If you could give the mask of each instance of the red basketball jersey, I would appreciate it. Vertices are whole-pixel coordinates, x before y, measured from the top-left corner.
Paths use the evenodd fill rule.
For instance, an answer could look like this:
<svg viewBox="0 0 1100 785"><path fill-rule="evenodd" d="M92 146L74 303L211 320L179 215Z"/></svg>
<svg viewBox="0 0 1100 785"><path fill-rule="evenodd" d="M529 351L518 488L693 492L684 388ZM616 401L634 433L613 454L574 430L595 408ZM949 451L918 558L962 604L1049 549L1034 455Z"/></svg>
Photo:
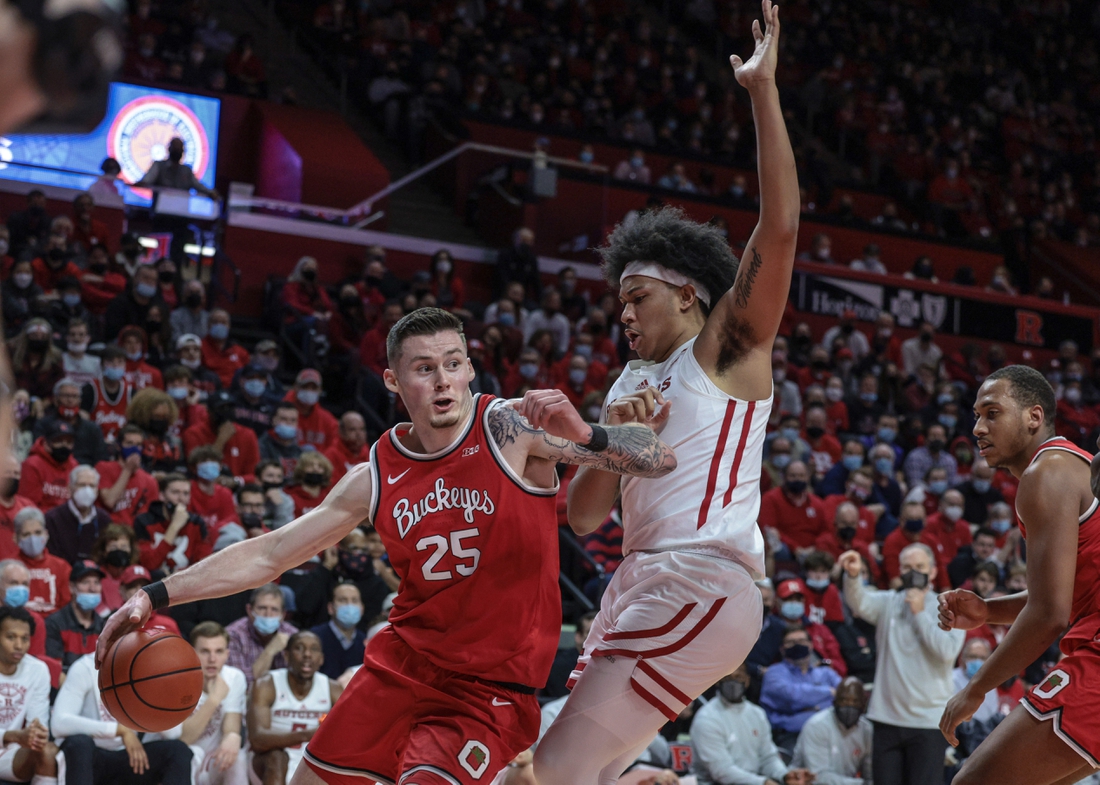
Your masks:
<svg viewBox="0 0 1100 785"><path fill-rule="evenodd" d="M127 422L125 414L133 394L133 387L123 381L117 394L113 399L103 388L102 380L97 379L92 383L93 395L93 400L91 412L91 419L101 430L105 440L114 441L118 432Z"/></svg>
<svg viewBox="0 0 1100 785"><path fill-rule="evenodd" d="M401 584L389 619L397 635L439 667L487 680L543 687L559 641L561 616L555 489L530 487L506 465L485 424L493 396L475 395L473 416L464 433L449 447L432 455L409 452L397 439L410 428L406 423L387 431L370 450L373 491L371 519L382 538Z"/></svg>
<svg viewBox="0 0 1100 785"><path fill-rule="evenodd" d="M1080 516L1071 628L1062 641L1061 646L1064 653L1071 653L1080 643L1090 641L1100 632L1100 502L1095 499L1086 513ZM1055 437L1043 443L1032 458L1031 464L1044 452L1058 450L1069 452L1079 457L1087 463L1091 462L1093 456L1068 440L1060 437ZM1026 539L1025 521L1021 517L1020 524L1021 531Z"/></svg>

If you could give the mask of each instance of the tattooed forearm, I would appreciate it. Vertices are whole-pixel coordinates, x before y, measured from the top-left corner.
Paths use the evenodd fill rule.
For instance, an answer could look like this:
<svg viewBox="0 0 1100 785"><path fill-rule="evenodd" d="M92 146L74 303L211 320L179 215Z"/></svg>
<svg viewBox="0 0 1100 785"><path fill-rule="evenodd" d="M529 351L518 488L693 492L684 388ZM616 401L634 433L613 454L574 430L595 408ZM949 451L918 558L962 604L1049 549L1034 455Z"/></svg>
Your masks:
<svg viewBox="0 0 1100 785"><path fill-rule="evenodd" d="M738 308L746 308L756 277L762 264L762 258L754 245L751 249L752 257L751 261L747 267L744 266L744 259L735 284L735 303Z"/></svg>
<svg viewBox="0 0 1100 785"><path fill-rule="evenodd" d="M608 447L603 451L593 452L575 443L549 434L542 430L533 428L527 420L510 406L498 405L489 410L488 423L491 436L502 450L512 444L527 441L529 454L551 461L588 466L619 474L643 477L661 477L676 468L676 458L673 449L665 444L652 429L640 424L616 426L604 426L608 436Z"/></svg>

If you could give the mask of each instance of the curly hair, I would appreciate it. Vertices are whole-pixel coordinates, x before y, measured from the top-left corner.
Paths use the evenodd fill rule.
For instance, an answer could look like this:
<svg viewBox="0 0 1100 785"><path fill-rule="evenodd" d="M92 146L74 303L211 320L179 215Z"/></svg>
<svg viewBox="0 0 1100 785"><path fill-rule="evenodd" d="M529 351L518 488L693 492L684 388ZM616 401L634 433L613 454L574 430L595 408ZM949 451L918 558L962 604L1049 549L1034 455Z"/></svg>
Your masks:
<svg viewBox="0 0 1100 785"><path fill-rule="evenodd" d="M293 477L298 484L302 484L306 473L319 470L324 477L322 487L327 486L333 472L333 466L329 459L321 453L313 450L303 452L299 458L294 470Z"/></svg>
<svg viewBox="0 0 1100 785"><path fill-rule="evenodd" d="M651 261L698 281L711 294L711 307L699 301L704 314L708 314L721 296L732 287L736 277L739 261L718 229L712 225L697 223L686 218L680 208L663 207L659 209L643 211L631 225L619 224L608 238L607 245L597 249L603 260L603 273L610 286L617 289L625 266L634 261Z"/></svg>
<svg viewBox="0 0 1100 785"><path fill-rule="evenodd" d="M90 555L92 560L97 564L102 565L105 559L107 545L111 542L121 539L127 539L130 545L130 565L139 563L140 552L137 542L135 531L129 526L118 524L111 524L102 530L94 544Z"/></svg>
<svg viewBox="0 0 1100 785"><path fill-rule="evenodd" d="M166 393L154 387L146 387L134 395L126 411L126 417L127 421L138 425L147 431L153 413L160 405L167 405L169 409L169 422L175 422L179 417L179 410L175 401Z"/></svg>

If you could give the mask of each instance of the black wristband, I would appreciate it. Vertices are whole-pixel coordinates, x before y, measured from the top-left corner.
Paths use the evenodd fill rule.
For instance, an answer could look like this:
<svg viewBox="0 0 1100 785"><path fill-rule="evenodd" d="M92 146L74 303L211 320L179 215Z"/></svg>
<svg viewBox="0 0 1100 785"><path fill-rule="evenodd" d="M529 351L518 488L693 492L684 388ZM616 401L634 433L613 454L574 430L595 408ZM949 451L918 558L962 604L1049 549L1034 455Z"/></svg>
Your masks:
<svg viewBox="0 0 1100 785"><path fill-rule="evenodd" d="M158 581L142 587L142 590L147 593L152 603L153 610L159 610L168 607L170 603L169 596L166 587L162 581Z"/></svg>
<svg viewBox="0 0 1100 785"><path fill-rule="evenodd" d="M607 449L609 441L606 429L596 424L592 424L592 435L590 440L587 444L581 445L584 449L594 452L601 452Z"/></svg>

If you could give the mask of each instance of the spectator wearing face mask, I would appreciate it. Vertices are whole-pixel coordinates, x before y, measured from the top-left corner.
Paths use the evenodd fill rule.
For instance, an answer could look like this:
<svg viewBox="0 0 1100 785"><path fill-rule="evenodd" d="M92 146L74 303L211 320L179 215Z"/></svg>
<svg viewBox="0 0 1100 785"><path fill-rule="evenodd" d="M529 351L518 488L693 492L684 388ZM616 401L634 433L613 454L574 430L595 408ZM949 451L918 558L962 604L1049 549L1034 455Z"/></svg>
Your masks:
<svg viewBox="0 0 1100 785"><path fill-rule="evenodd" d="M49 548L52 553L70 563L80 559L89 557L101 531L111 524L110 515L96 504L98 500L100 479L98 472L90 465L79 465L72 470L69 477L70 497L65 504L57 506L46 514L46 526L49 537Z"/></svg>
<svg viewBox="0 0 1100 785"><path fill-rule="evenodd" d="M100 567L104 574L101 583L102 602L97 611L103 615L108 615L119 608L126 601L120 591L120 578L129 566L138 564L139 554L136 538L132 527L119 524L110 524L102 530L91 550L90 558Z"/></svg>
<svg viewBox="0 0 1100 785"><path fill-rule="evenodd" d="M56 292L62 280L66 278L77 278L81 273L81 269L73 262L74 254L69 248L66 234L53 232L49 235L43 254L34 260L32 265L36 283L48 294Z"/></svg>
<svg viewBox="0 0 1100 785"><path fill-rule="evenodd" d="M141 263L136 269L126 291L116 297L107 308L105 320L105 339L114 341L126 325L144 325L149 309L155 304L165 307L159 294L157 270L151 265Z"/></svg>
<svg viewBox="0 0 1100 785"><path fill-rule="evenodd" d="M810 248L802 252L798 255L798 259L802 261L816 262L822 264L836 264L832 254L832 241L830 236L824 233L819 233L812 236Z"/></svg>
<svg viewBox="0 0 1100 785"><path fill-rule="evenodd" d="M67 502L71 493L69 482L70 474L79 464L73 455L74 433L72 426L61 420L55 420L34 443L29 456L23 464L20 485L21 492L38 508L46 512Z"/></svg>
<svg viewBox="0 0 1100 785"><path fill-rule="evenodd" d="M832 467L841 461L843 449L837 438L828 432L828 420L824 406L819 403L806 406L805 417L806 426L803 433L803 438L810 448L810 460L815 478L820 478L827 474Z"/></svg>
<svg viewBox="0 0 1100 785"><path fill-rule="evenodd" d="M1093 445L1089 440L1094 431L1100 426L1100 415L1094 407L1085 405L1082 390L1082 382L1078 380L1064 382L1061 398L1057 402L1055 425L1056 425L1056 434L1086 449L1091 449Z"/></svg>
<svg viewBox="0 0 1100 785"><path fill-rule="evenodd" d="M766 534L769 529L776 531L781 547L776 553L776 559L791 559L804 556L813 550L814 543L827 525L824 502L809 490L809 471L807 465L800 461L792 461L783 472L783 485L768 491L762 498L758 522Z"/></svg>
<svg viewBox="0 0 1100 785"><path fill-rule="evenodd" d="M776 436L771 442L768 451L768 458L762 463L761 482L761 493L766 493L775 487L783 484L783 473L792 460L790 441L786 437ZM602 411L602 397L599 404Z"/></svg>
<svg viewBox="0 0 1100 785"><path fill-rule="evenodd" d="M46 319L34 318L25 323L22 333L9 344L8 348L15 388L25 390L32 396L48 400L52 395L53 386L63 377L63 359L61 350L52 343L52 327Z"/></svg>
<svg viewBox="0 0 1100 785"><path fill-rule="evenodd" d="M285 601L283 592L277 584L269 583L254 590L246 607L246 616L235 621L226 628L229 638L229 664L243 672L249 685L266 675L272 670L286 667L285 649L290 636L298 631L297 627L285 621Z"/></svg>
<svg viewBox="0 0 1100 785"><path fill-rule="evenodd" d="M14 558L18 552L13 540L14 528L14 518L22 509L34 506L30 499L19 493L21 477L21 464L14 456L9 454L0 460L0 559Z"/></svg>
<svg viewBox="0 0 1100 785"><path fill-rule="evenodd" d="M820 551L814 551L807 556L803 564L804 575L803 582L805 589L806 617L815 624L835 625L844 621L844 613L839 591L830 578L834 565L834 559L827 553Z"/></svg>
<svg viewBox="0 0 1100 785"><path fill-rule="evenodd" d="M35 623L27 653L39 659L46 660L45 649L45 620L42 615L26 607L30 597L30 572L22 562L14 558L0 561L0 605L9 608L22 608L34 619ZM51 670L51 676L60 675L60 662L47 662Z"/></svg>
<svg viewBox="0 0 1100 785"><path fill-rule="evenodd" d="M994 475L993 469L979 456L975 460L968 478L957 487L964 499L964 511L963 518L967 521L981 526L985 524L989 518L989 512L992 506L1005 500L999 489L993 486L992 482ZM1010 526L1005 528L1003 535Z"/></svg>
<svg viewBox="0 0 1100 785"><path fill-rule="evenodd" d="M856 506L858 513L857 531L854 538L868 546L876 540L876 531L883 516L889 515L884 505L873 500L873 481L872 472L866 467L862 467L850 473L842 494L831 495L824 498L827 519L833 520L839 505L847 501ZM891 530L896 524L895 519L890 526Z"/></svg>
<svg viewBox="0 0 1100 785"><path fill-rule="evenodd" d="M79 280L73 276L65 276L58 281L57 292L57 298L49 302L46 317L53 327L56 334L61 335L67 331L69 323L75 320L87 322L93 318L88 308L82 303L81 286Z"/></svg>
<svg viewBox="0 0 1100 785"><path fill-rule="evenodd" d="M765 711L745 698L750 680L745 664L718 682L716 697L702 706L694 716L690 729L692 752L692 770L701 785L740 783L756 785L806 785L815 780L808 770L786 766L772 738L772 729Z"/></svg>
<svg viewBox="0 0 1100 785"><path fill-rule="evenodd" d="M831 666L842 676L847 673L836 638L825 625L811 621L807 613L806 588L800 579L789 579L780 582L774 592L769 584L763 586L758 583L765 606L765 616L760 636L747 658L754 679L761 677L766 670L780 659L782 640L790 625L795 624L806 631L819 660Z"/></svg>
<svg viewBox="0 0 1100 785"><path fill-rule="evenodd" d="M943 356L942 349L934 342L935 332L935 326L928 322L922 322L918 335L906 340L901 344L902 362L903 370L906 376L915 377L921 365L927 365L937 369Z"/></svg>
<svg viewBox="0 0 1100 785"><path fill-rule="evenodd" d="M297 605L297 619L312 626L323 622L329 617L326 606L334 588L341 583L351 583L358 588L364 610L358 625L364 632L382 611L384 601L391 590L375 565L389 570L388 566L372 557L370 539L364 529L356 528L342 539L337 547L328 549L322 555L322 562L306 574L293 576L284 576L283 583L293 582Z"/></svg>
<svg viewBox="0 0 1100 785"><path fill-rule="evenodd" d="M338 441L339 425L335 417L319 404L322 387L322 380L319 372L310 368L299 371L294 389L288 392L284 399L298 408L299 416L298 426L300 443L304 446L311 445L318 451L324 451Z"/></svg>
<svg viewBox="0 0 1100 785"><path fill-rule="evenodd" d="M851 309L846 309L840 315L836 324L827 330L822 339L822 345L826 347L833 347L836 341L840 340L843 346L851 351L853 361L857 364L870 354L870 345L866 336L862 331L856 328L855 323L858 318L857 313Z"/></svg>
<svg viewBox="0 0 1100 785"><path fill-rule="evenodd" d="M825 497L846 492L848 481L855 472L865 465L865 449L863 444L860 440L853 438L845 439L840 460L824 476L816 488L819 495Z"/></svg>
<svg viewBox="0 0 1100 785"><path fill-rule="evenodd" d="M187 428L181 437L185 453L189 456L200 446L211 445L219 456L221 463L229 473L224 483L237 487L254 479L253 472L260 459L258 440L252 429L235 423L231 418L235 410L233 396L223 391L218 391L208 397L206 405L208 416L207 420Z"/></svg>
<svg viewBox="0 0 1100 785"><path fill-rule="evenodd" d="M295 517L299 517L319 505L331 487L332 464L324 455L314 450L302 452L293 474L294 483L287 491L287 495L293 499L295 504Z"/></svg>
<svg viewBox="0 0 1100 785"><path fill-rule="evenodd" d="M93 246L87 253L87 266L78 276L81 287L81 298L88 310L100 317L104 315L109 304L125 291L128 281L127 277L121 272L111 268L108 250L103 246Z"/></svg>
<svg viewBox="0 0 1100 785"><path fill-rule="evenodd" d="M148 340L145 332L142 328L134 326L126 326L118 333L118 344L125 354L126 362L125 380L136 391L149 387L154 387L160 390L164 390L164 383L161 371L146 361L147 356ZM149 308L151 314L154 308Z"/></svg>
<svg viewBox="0 0 1100 785"><path fill-rule="evenodd" d="M871 782L873 724L865 717L867 693L862 683L854 677L847 677L838 686L831 706L819 712L806 721L799 736L790 765L814 772L814 782L818 785L863 785Z"/></svg>
<svg viewBox="0 0 1100 785"><path fill-rule="evenodd" d="M891 588L896 588L902 584L900 554L912 544L923 544L933 556L935 569L933 577L939 581L938 586L944 589L948 587L947 574L947 563L944 558L944 547L934 535L926 530L926 519L923 504L916 502L906 502L902 507L899 525L884 541L881 549L883 573Z"/></svg>
<svg viewBox="0 0 1100 785"><path fill-rule="evenodd" d="M90 414L90 419L99 429L105 441L109 443L115 441L118 432L127 422L126 414L134 393L133 387L125 381L125 368L126 362L124 353L118 346L106 346L101 354L102 376L84 388L82 405Z"/></svg>
<svg viewBox="0 0 1100 785"><path fill-rule="evenodd" d="M564 365L560 372L562 376L556 387L563 392L578 411L587 395L600 391L589 382L589 362L583 355L573 354L563 361Z"/></svg>
<svg viewBox="0 0 1100 785"><path fill-rule="evenodd" d="M911 487L919 485L931 468L943 468L946 472L946 482L948 487L954 485L957 472L957 463L954 457L945 449L947 445L945 428L940 424L936 422L927 428L925 444L917 447L910 451L903 464L903 469L907 483ZM942 494L942 490L935 495Z"/></svg>
<svg viewBox="0 0 1100 785"><path fill-rule="evenodd" d="M788 377L788 364L786 352L777 350L772 352L772 372L776 403L773 407L773 415L777 426L780 418L789 416L800 417L802 413L802 405L801 392L797 383Z"/></svg>
<svg viewBox="0 0 1100 785"><path fill-rule="evenodd" d="M208 394L197 388L193 382L194 377L191 369L180 365L172 365L165 369L164 376L167 393L178 406L178 418L171 427L173 432L183 432L196 425L207 423L210 418L206 408L201 401L207 398Z"/></svg>
<svg viewBox="0 0 1100 785"><path fill-rule="evenodd" d="M227 311L220 309L215 309L210 313L208 333L202 340L202 365L217 375L223 387L229 388L235 373L249 362L251 356L244 348L229 339L230 327L230 317Z"/></svg>
<svg viewBox="0 0 1100 785"><path fill-rule="evenodd" d="M792 627L785 632L780 647L781 660L764 673L760 699L761 705L767 712L776 746L792 750L803 725L814 714L830 705L842 677L832 668L820 664L814 654L809 633L799 627Z"/></svg>
<svg viewBox="0 0 1100 785"><path fill-rule="evenodd" d="M135 518L134 527L139 547L141 565L151 572L169 573L182 569L208 555L212 550L207 528L202 518L188 510L191 500L191 483L183 474L168 474L159 481L160 494L158 500L150 505L149 511Z"/></svg>
<svg viewBox="0 0 1100 785"><path fill-rule="evenodd" d="M872 554L871 547L873 540L860 539L859 534L862 521L858 504L845 499L837 505L833 513L834 525L832 529L820 535L814 543L817 550L829 555L835 561L840 555L848 550L855 550L862 555L869 566L871 581L877 584L881 576L877 558Z"/></svg>
<svg viewBox="0 0 1100 785"><path fill-rule="evenodd" d="M53 404L47 408L44 415L36 422L34 433L36 437L45 435L58 422L64 422L71 428L74 436L73 455L79 463L94 463L106 457L106 447L102 433L93 422L82 415L81 408L81 387L76 381L67 378L59 380L53 387Z"/></svg>
<svg viewBox="0 0 1100 785"><path fill-rule="evenodd" d="M190 499L187 506L190 512L200 517L211 537L216 539L217 534L221 527L230 522L239 522L232 492L222 481L224 475L226 482L232 483L231 478L223 474L223 465L221 461L221 454L214 446L204 445L195 448L188 456L189 471L192 477Z"/></svg>
<svg viewBox="0 0 1100 785"><path fill-rule="evenodd" d="M506 396L511 397L517 396L520 390L533 389L540 389L550 386L550 372L536 348L528 347L521 352L518 363L513 364L502 383L502 388Z"/></svg>
<svg viewBox="0 0 1100 785"><path fill-rule="evenodd" d="M791 460L807 461L810 453L810 446L801 438L801 423L800 418L794 415L784 415L780 421L778 430L765 436L765 444L769 445L772 440L782 437L789 441Z"/></svg>
<svg viewBox="0 0 1100 785"><path fill-rule="evenodd" d="M9 338L19 333L36 310L39 299L43 294L43 290L35 282L30 260L18 260L12 264L11 273L5 281L1 292L4 320L4 335Z"/></svg>
<svg viewBox="0 0 1100 785"><path fill-rule="evenodd" d="M70 601L69 577L71 569L69 563L47 551L48 534L43 513L35 507L27 507L15 516L14 538L19 550L19 559L30 571L30 597L25 607L47 617Z"/></svg>
<svg viewBox="0 0 1100 785"><path fill-rule="evenodd" d="M181 304L170 312L169 319L171 334L171 340L174 345L182 335L188 334L195 335L201 340L208 333L210 313L205 307L206 291L201 281L191 279L183 287Z"/></svg>
<svg viewBox="0 0 1100 785"><path fill-rule="evenodd" d="M828 380L824 389L826 414L828 423L827 428L831 434L844 434L852 430L850 423L848 406L845 400L846 381L840 376L834 376Z"/></svg>
<svg viewBox="0 0 1100 785"><path fill-rule="evenodd" d="M206 397L213 392L222 388L222 381L219 375L204 365L203 339L193 334L183 334L175 343L179 364L191 372L190 386L199 392L198 401L205 401Z"/></svg>
<svg viewBox="0 0 1100 785"><path fill-rule="evenodd" d="M277 406L272 418L272 428L259 439L260 457L265 461L276 461L281 464L286 475L292 474L303 450L299 442L299 421L300 417L298 407L288 402L283 402Z"/></svg>
<svg viewBox="0 0 1100 785"><path fill-rule="evenodd" d="M365 641L365 634L358 626L363 617L364 607L357 585L350 583L339 583L333 587L327 609L330 620L311 629L321 641L324 661L320 671L333 680L340 678L349 669L362 664Z"/></svg>
<svg viewBox="0 0 1100 785"><path fill-rule="evenodd" d="M294 501L283 490L285 482L285 473L281 462L277 460L265 460L256 467L257 483L261 486L263 494L263 518L264 526L269 530L279 528L294 519Z"/></svg>
<svg viewBox="0 0 1100 785"><path fill-rule="evenodd" d="M962 492L957 489L948 489L940 498L938 511L927 518L926 532L939 541L943 548L943 558L946 563L950 563L962 548L970 545L972 541L970 526L971 522L965 519L965 504Z"/></svg>
<svg viewBox="0 0 1100 785"><path fill-rule="evenodd" d="M651 169L646 165L644 153L640 147L631 151L631 157L619 162L614 169L613 177L618 180L622 180L647 185L651 183Z"/></svg>
<svg viewBox="0 0 1100 785"><path fill-rule="evenodd" d="M88 320L82 319L71 319L66 325L63 331L66 336L66 350L62 353L65 376L82 385L91 384L102 376L101 358L87 353L90 340L90 332Z"/></svg>
<svg viewBox="0 0 1100 785"><path fill-rule="evenodd" d="M91 559L81 559L74 564L69 579L69 587L72 598L70 602L48 617L46 621L46 650L48 655L61 660L64 672L79 658L94 651L105 620L95 612L101 601L101 580L104 574Z"/></svg>
<svg viewBox="0 0 1100 785"><path fill-rule="evenodd" d="M135 394L126 410L127 421L141 427L145 434L143 445L143 468L150 473L170 473L186 468L180 439L170 430L179 417L179 410L174 399L166 393L154 388L147 388Z"/></svg>

